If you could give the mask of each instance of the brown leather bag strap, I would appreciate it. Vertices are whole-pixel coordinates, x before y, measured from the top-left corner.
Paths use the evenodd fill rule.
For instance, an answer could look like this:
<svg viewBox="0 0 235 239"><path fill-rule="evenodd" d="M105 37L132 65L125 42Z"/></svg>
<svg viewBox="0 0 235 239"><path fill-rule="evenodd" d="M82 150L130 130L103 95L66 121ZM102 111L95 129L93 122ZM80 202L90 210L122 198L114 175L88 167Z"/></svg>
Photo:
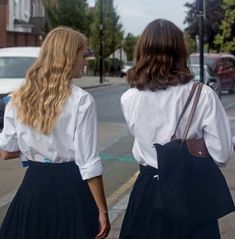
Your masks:
<svg viewBox="0 0 235 239"><path fill-rule="evenodd" d="M200 83L197 85L197 89L195 97L191 111L187 123L185 130L185 131L182 138L182 142L186 140L187 138L188 133L191 125L194 114L199 100L201 92L203 85L204 84Z"/></svg>
<svg viewBox="0 0 235 239"><path fill-rule="evenodd" d="M174 133L171 138L171 140L177 139L176 136L176 132L180 123L181 120L188 107L189 103L190 105L191 99L192 99L196 89L199 83L194 83L191 90L186 102L181 113L175 129Z"/></svg>

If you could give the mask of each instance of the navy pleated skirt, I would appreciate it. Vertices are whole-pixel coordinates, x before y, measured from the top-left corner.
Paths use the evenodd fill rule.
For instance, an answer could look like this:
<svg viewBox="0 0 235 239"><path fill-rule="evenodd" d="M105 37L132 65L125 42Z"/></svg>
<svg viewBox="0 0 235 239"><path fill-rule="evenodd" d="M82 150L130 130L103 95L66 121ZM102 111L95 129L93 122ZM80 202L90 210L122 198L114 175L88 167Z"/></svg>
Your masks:
<svg viewBox="0 0 235 239"><path fill-rule="evenodd" d="M162 200L159 184L158 170L149 166L140 166L140 173L138 176L131 193L127 209L122 226L119 239L220 239L220 234L217 220L204 223L193 224L187 224L171 218L164 212L164 204Z"/></svg>
<svg viewBox="0 0 235 239"><path fill-rule="evenodd" d="M10 206L2 224L0 231L0 239L94 239L98 231L98 210L88 186L87 182L82 180L78 166L73 162L55 164L34 162L30 161L23 181Z"/></svg>

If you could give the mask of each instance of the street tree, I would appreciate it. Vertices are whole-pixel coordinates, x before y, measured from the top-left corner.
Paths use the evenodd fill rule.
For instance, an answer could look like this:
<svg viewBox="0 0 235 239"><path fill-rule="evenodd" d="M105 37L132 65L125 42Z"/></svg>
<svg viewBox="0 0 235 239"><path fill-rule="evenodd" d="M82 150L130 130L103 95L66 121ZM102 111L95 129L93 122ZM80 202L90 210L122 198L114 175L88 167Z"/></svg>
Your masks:
<svg viewBox="0 0 235 239"><path fill-rule="evenodd" d="M216 37L214 43L219 46L220 51L225 52L230 52L234 54L235 54L235 1L233 0L224 0L223 4L223 8L225 11L225 17L220 27L220 32Z"/></svg>
<svg viewBox="0 0 235 239"><path fill-rule="evenodd" d="M134 53L135 46L137 42L138 38L139 37L134 36L132 33L128 33L124 40L124 42L123 47L127 55L127 60L129 61L133 61Z"/></svg>
<svg viewBox="0 0 235 239"><path fill-rule="evenodd" d="M114 53L114 51L120 47L123 39L123 34L122 25L120 22L120 18L113 4L113 0L103 0L103 34L103 57L106 58L110 56L110 55ZM95 52L97 56L99 55L100 45L100 0L96 0L95 7L94 15L93 18L93 22L91 25L91 30L92 34L90 38L90 41L92 48Z"/></svg>
<svg viewBox="0 0 235 239"><path fill-rule="evenodd" d="M188 53L189 54L190 54L196 51L197 49L196 40L190 36L188 32L186 30L184 33L184 39Z"/></svg>
<svg viewBox="0 0 235 239"><path fill-rule="evenodd" d="M218 33L222 20L224 19L225 13L224 9L222 7L222 0L206 0L205 3L205 9L204 30L204 42L208 44L208 51L210 51L210 49L219 50L217 45L214 44L214 41L215 37ZM185 6L188 9L186 17L184 23L188 24L188 26L185 30L189 33L191 37L195 38L199 33L198 19L197 14L198 14L197 9L197 3L196 5L197 0L196 0L192 3L186 3Z"/></svg>
<svg viewBox="0 0 235 239"><path fill-rule="evenodd" d="M52 28L56 27L60 25L68 26L78 30L85 34L88 38L90 34L89 27L91 23L92 19L91 14L88 9L88 7L87 0L44 0L45 7L49 22L49 27Z"/></svg>

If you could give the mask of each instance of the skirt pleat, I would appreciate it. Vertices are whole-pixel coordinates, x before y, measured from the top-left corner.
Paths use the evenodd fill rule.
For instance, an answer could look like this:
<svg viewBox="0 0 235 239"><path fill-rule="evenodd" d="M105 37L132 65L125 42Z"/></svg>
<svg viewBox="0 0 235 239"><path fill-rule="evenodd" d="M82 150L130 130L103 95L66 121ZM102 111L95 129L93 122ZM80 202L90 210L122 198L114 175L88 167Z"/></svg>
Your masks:
<svg viewBox="0 0 235 239"><path fill-rule="evenodd" d="M98 231L98 210L88 186L87 182L82 180L78 167L74 162L57 164L30 162L23 181L14 198L3 221L0 231L0 239L87 239L94 239Z"/></svg>
<svg viewBox="0 0 235 239"><path fill-rule="evenodd" d="M121 229L119 239L220 239L220 233L217 221L208 222L199 224L187 224L169 217L170 216L164 212L164 204L161 195L160 183L157 169L148 166L146 167L140 166L140 172L134 185L131 193L128 205Z"/></svg>

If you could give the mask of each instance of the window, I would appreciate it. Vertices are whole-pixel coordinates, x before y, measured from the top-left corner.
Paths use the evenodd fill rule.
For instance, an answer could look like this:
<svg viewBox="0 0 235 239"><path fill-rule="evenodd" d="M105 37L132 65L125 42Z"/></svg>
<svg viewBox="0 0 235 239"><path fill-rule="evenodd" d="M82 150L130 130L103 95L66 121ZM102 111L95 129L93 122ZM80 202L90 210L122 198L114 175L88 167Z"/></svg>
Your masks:
<svg viewBox="0 0 235 239"><path fill-rule="evenodd" d="M218 67L223 69L224 70L228 70L232 69L235 70L235 59L234 59L230 57L223 57L218 63Z"/></svg>
<svg viewBox="0 0 235 239"><path fill-rule="evenodd" d="M19 0L14 0L13 5L13 14L15 18L18 18L18 15L19 11L18 13L19 9Z"/></svg>
<svg viewBox="0 0 235 239"><path fill-rule="evenodd" d="M36 4L34 3L32 3L32 17L36 17L37 16L36 11Z"/></svg>
<svg viewBox="0 0 235 239"><path fill-rule="evenodd" d="M0 57L0 81L2 77L3 78L24 78L26 73L27 69L32 65L36 58L34 57Z"/></svg>
<svg viewBox="0 0 235 239"><path fill-rule="evenodd" d="M43 17L45 16L45 10L44 6L41 6L41 12L40 16Z"/></svg>
<svg viewBox="0 0 235 239"><path fill-rule="evenodd" d="M32 3L32 16L35 17L44 17L45 15L45 11L44 7L41 2L42 1L39 1Z"/></svg>
<svg viewBox="0 0 235 239"><path fill-rule="evenodd" d="M235 69L235 60L232 58L227 58L227 62L229 70L230 69Z"/></svg>

